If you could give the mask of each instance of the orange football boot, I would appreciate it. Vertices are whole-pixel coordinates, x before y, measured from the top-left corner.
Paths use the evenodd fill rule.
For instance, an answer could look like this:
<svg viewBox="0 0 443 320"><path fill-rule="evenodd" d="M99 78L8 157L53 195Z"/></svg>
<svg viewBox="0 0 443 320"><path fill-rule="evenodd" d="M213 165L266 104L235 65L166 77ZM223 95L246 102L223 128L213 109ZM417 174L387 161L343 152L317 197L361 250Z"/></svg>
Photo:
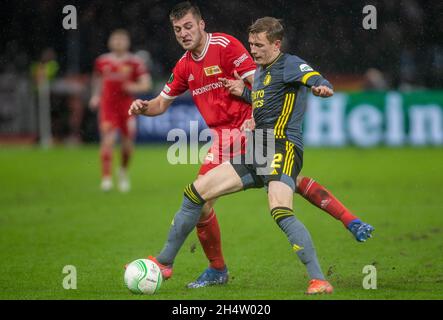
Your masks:
<svg viewBox="0 0 443 320"><path fill-rule="evenodd" d="M152 256L149 256L148 259L152 261L156 264L157 264L160 269L164 280L166 280L172 277L172 275L173 271L172 266L167 266L162 264L158 262L156 258Z"/></svg>
<svg viewBox="0 0 443 320"><path fill-rule="evenodd" d="M308 290L307 288L306 294L310 295L319 294L330 294L333 292L333 288L331 284L327 281L326 280L312 279L309 283Z"/></svg>
<svg viewBox="0 0 443 320"><path fill-rule="evenodd" d="M172 266L167 266L162 264L158 262L156 258L152 256L149 256L147 259L152 261L159 267L162 274L163 279L166 280L172 277L172 275L173 271ZM129 264L127 264L124 267L126 270Z"/></svg>

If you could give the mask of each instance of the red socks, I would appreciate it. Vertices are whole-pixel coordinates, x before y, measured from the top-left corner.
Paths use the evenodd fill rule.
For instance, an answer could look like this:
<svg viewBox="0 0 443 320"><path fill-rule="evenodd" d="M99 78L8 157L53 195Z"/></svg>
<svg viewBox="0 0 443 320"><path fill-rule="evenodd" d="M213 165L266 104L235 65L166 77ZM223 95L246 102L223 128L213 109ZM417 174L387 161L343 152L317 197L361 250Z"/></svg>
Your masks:
<svg viewBox="0 0 443 320"><path fill-rule="evenodd" d="M102 167L102 176L105 177L110 177L112 174L112 149L102 147L100 151L100 155ZM130 156L131 158L132 150L130 149L126 149L122 150L122 164L122 168L127 168L129 164Z"/></svg>
<svg viewBox="0 0 443 320"><path fill-rule="evenodd" d="M100 151L100 155L102 167L102 176L105 177L110 177L112 174L111 170L112 162L112 149L102 147Z"/></svg>
<svg viewBox="0 0 443 320"><path fill-rule="evenodd" d="M130 157L132 153L132 150L129 148L124 148L122 151L122 159L121 164L122 162L122 168L128 168Z"/></svg>
<svg viewBox="0 0 443 320"><path fill-rule="evenodd" d="M215 214L214 209L212 209L210 215L205 220L201 221L197 224L197 234L204 251L210 263L211 267L218 270L222 270L225 268L225 264L222 252L221 245L221 241L220 230L217 218Z"/></svg>
<svg viewBox="0 0 443 320"><path fill-rule="evenodd" d="M340 220L346 228L352 220L358 219L358 217L354 216L347 208L326 189L321 185L316 182L312 179L305 176L300 183L298 187L298 193L310 202L319 208L325 211L335 218Z"/></svg>

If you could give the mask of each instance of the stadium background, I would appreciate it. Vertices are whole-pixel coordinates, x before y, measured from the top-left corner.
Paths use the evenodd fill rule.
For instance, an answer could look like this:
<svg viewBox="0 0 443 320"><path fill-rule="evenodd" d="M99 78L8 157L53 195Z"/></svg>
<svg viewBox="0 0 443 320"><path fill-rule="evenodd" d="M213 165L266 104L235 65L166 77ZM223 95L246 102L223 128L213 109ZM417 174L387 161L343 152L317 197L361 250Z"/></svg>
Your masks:
<svg viewBox="0 0 443 320"><path fill-rule="evenodd" d="M129 260L151 253L161 247L172 214L178 205L182 186L194 177L197 166L171 166L165 161L168 144L151 144L147 141L165 142L165 135L173 127L188 129L189 120L200 119L188 94L181 97L163 117L139 119L138 145L132 168L133 190L129 195L103 194L98 190L99 172L96 114L88 110L91 70L94 59L106 50L106 40L112 30L123 27L131 31L132 49L147 60L154 82L154 88L147 96L157 95L182 51L176 42L168 20L168 11L176 1L22 1L2 1L0 41L0 205L0 299L79 298L133 298L122 286L120 266ZM304 173L317 179L376 227L375 238L361 246L353 241L342 227L324 214L296 198L294 207L313 235L323 267L338 291L335 299L442 299L443 239L442 205L439 199L443 191L443 3L436 1L227 1L220 2L198 1L209 32L220 31L234 35L246 44L246 28L257 17L268 15L283 19L286 29L285 50L303 57L330 79L337 91L336 97L323 101L311 97L305 127L306 153ZM234 278L229 287L189 293L183 290L183 284L198 274L205 262L195 236L191 237L178 259L181 270L156 298L163 299L303 299L304 278L301 266L294 275L293 260L269 217L262 192L251 191L220 200L218 206L225 250ZM55 61L54 74L50 81L50 140L41 141L38 89L31 68L42 59ZM363 265L376 265L379 273L379 290L362 290L361 283ZM64 290L62 268L68 264L77 265L79 272L79 290ZM63 7L68 4L77 7L78 30L66 30L62 27ZM364 30L362 9L367 3L377 7L377 30ZM272 264L263 265L263 251L269 260L280 259L279 273ZM257 215L252 224L246 211L254 211Z"/></svg>

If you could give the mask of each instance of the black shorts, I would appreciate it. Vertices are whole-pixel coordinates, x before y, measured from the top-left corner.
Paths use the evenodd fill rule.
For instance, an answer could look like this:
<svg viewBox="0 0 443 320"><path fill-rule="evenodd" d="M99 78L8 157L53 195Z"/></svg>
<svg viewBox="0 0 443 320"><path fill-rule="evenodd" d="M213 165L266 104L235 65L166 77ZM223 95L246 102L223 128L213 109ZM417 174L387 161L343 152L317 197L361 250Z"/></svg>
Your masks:
<svg viewBox="0 0 443 320"><path fill-rule="evenodd" d="M260 188L264 186L268 186L269 182L274 181L280 181L288 185L294 192L296 188L296 179L302 169L303 159L303 151L287 139L275 139L275 149L271 148L268 150L266 141L255 138L252 143L248 138L248 150L246 154L235 158L230 161L233 167L241 179L245 190L251 188ZM257 152L257 148L261 149Z"/></svg>

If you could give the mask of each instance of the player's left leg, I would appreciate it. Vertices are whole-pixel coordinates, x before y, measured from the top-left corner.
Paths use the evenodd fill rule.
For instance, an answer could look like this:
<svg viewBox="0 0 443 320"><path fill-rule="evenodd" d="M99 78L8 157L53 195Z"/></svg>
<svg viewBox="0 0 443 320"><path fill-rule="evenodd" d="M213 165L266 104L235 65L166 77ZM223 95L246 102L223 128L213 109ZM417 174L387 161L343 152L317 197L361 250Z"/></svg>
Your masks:
<svg viewBox="0 0 443 320"><path fill-rule="evenodd" d="M301 170L303 161L303 152L291 142L284 139L276 139L275 144L275 148L274 160L271 165L272 173L263 177L268 186L268 199L271 215L277 224L287 237L293 250L305 266L307 270L310 281L306 294L331 293L333 290L332 286L326 281L319 264L314 246L310 235L308 231L301 221L297 219L293 212L293 196L296 185L296 178Z"/></svg>
<svg viewBox="0 0 443 320"><path fill-rule="evenodd" d="M269 206L271 210L271 215L280 228L286 235L294 252L297 254L300 260L306 267L310 281L308 289L306 293L310 294L325 293L331 293L333 288L325 278L320 266L312 240L309 232L300 220L297 219L293 213L292 204L292 199L293 191L289 186L282 182L278 181L272 181L269 183L268 194Z"/></svg>
<svg viewBox="0 0 443 320"><path fill-rule="evenodd" d="M215 168L201 178L196 180L193 184L188 185L185 189L182 205L176 214L173 220L166 243L159 255L155 257L157 262L163 266L171 268L177 254L190 232L194 229L198 222L205 202L215 199L225 194L236 192L243 188L243 183L239 176L230 163L226 163Z"/></svg>
<svg viewBox="0 0 443 320"><path fill-rule="evenodd" d="M130 182L128 172L129 165L134 148L134 140L136 132L136 121L134 117L128 117L130 118L125 118L123 124L120 129L121 131L121 166L119 172L119 190L122 192L128 192L130 189Z"/></svg>
<svg viewBox="0 0 443 320"><path fill-rule="evenodd" d="M361 221L358 217L352 214L349 209L344 206L331 192L311 178L299 175L296 181L297 187L295 191L311 203L329 214L336 219L340 220L347 229L353 234L357 241L363 242L372 236L371 234L375 229L370 225Z"/></svg>

